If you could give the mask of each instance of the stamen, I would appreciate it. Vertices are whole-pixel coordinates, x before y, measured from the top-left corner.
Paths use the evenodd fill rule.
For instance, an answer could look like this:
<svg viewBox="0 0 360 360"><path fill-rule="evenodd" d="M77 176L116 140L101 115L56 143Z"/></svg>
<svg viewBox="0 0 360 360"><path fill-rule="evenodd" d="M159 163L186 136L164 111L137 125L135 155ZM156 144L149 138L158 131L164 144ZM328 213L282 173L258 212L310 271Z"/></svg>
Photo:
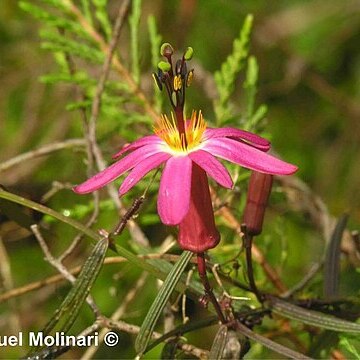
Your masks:
<svg viewBox="0 0 360 360"><path fill-rule="evenodd" d="M176 121L173 113L171 113L171 120L166 115L162 115L154 127L155 134L165 141L168 146L173 150L180 152L186 152L190 151L199 145L202 141L204 132L206 129L206 123L203 118L201 110L197 116L197 111L193 111L190 119L185 129L185 133L180 133L177 127Z"/></svg>
<svg viewBox="0 0 360 360"><path fill-rule="evenodd" d="M182 86L182 82L181 77L180 75L176 75L174 78L173 86L175 91L179 91L180 90Z"/></svg>
<svg viewBox="0 0 360 360"><path fill-rule="evenodd" d="M194 71L193 69L189 71L187 75L186 81L186 85L188 88L191 84L193 80L194 75Z"/></svg>

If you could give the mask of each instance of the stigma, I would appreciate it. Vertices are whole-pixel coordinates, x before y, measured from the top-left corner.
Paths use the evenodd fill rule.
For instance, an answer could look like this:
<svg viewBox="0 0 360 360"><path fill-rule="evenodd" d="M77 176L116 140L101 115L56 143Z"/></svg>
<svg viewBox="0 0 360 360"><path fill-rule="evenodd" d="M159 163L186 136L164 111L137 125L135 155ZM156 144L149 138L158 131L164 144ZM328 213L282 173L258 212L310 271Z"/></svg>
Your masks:
<svg viewBox="0 0 360 360"><path fill-rule="evenodd" d="M193 150L198 148L203 140L203 135L207 126L202 114L201 111L197 112L193 111L190 119L186 121L184 133L180 133L173 113L171 113L170 119L166 115L162 115L154 127L154 133L163 140L173 152L182 154L190 152Z"/></svg>

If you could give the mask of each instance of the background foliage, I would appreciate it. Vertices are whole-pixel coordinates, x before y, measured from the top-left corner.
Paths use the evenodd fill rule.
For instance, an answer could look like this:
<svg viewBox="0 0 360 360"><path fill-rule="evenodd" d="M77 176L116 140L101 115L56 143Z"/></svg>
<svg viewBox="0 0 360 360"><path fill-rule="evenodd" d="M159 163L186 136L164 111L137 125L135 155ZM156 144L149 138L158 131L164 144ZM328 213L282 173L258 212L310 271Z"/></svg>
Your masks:
<svg viewBox="0 0 360 360"><path fill-rule="evenodd" d="M322 261L327 241L333 229L332 216L339 218L345 211L350 214L348 229L356 230L360 223L360 173L358 169L360 158L359 98L360 94L360 7L357 1L278 1L228 0L134 1L121 31L116 51L121 64L113 67L106 82L96 126L96 138L104 161L109 162L112 156L123 144L151 131L154 113L163 107L161 95L153 88L151 74L158 59L156 50L162 39L170 42L180 51L190 45L194 47L195 80L187 95L187 111L201 109L211 124L229 124L250 129L271 138L274 149L283 158L299 166L298 180L278 179L274 188L263 234L256 239L256 244L287 288L294 286L310 271L312 265ZM92 196L84 197L73 194L68 187L86 179L90 161L100 160L87 158L85 142L80 141L88 128L83 117L91 118L93 102L112 30L120 1L66 1L54 0L22 2L3 0L0 5L0 72L2 88L0 100L0 183L10 191L36 201L84 223L96 212ZM3 294L58 273L44 258L44 254L28 225L41 222L43 235L52 253L59 257L70 244L77 232L62 222L0 199L0 275ZM160 286L155 276L146 276L134 262L104 265L91 292L101 313L110 317L121 304L125 304L120 317L124 322L140 326ZM300 323L283 324L279 319L266 319L256 330L266 337L314 357L359 357L359 343L349 335L306 328ZM70 289L67 282L58 282L1 302L0 335L43 328ZM136 220L151 245L137 243L132 225L117 240L120 245L138 254L161 252L163 240L175 235L174 230L160 226L155 207L157 179L150 188L145 204ZM352 299L359 295L359 253L349 233L343 239L342 248L339 298ZM222 263L232 260L242 242L221 211L216 216L222 235L222 245L210 253L212 263ZM238 179L233 193L216 188L221 204L227 202L234 218L240 221L246 191L248 171L229 168ZM100 193L99 216L92 229L112 229L118 220L116 206L105 190ZM93 358L134 357L134 336L125 331L120 331L121 349L101 346ZM70 139L81 139L64 149L9 166L9 159L49 144L61 143ZM298 296L304 299L323 297L324 273L322 267ZM83 264L93 248L85 238L64 262L68 269ZM216 326L188 335L189 343L208 351L217 330ZM269 280L263 267L255 262L255 276L260 289L279 294L280 290ZM70 333L78 334L95 320L93 314L85 304ZM207 317L209 313L192 300L187 301L187 315L194 321ZM75 4L84 18L103 40L98 42L69 9L68 4ZM275 357L273 352L253 342L248 358ZM128 208L148 185L146 180L122 200ZM252 35L248 46L246 32L238 35L248 13L253 13ZM239 257L240 269L236 275L231 262L223 268L245 284L243 258ZM24 356L24 349L0 348L0 358ZM79 348L68 351L66 357L79 358L85 350ZM162 345L155 348L143 357L160 357ZM354 321L360 310L353 303L348 312ZM231 295L250 296L242 290L230 287ZM181 312L173 312L174 324L181 324ZM164 332L164 321L159 321L156 331ZM135 90L138 83L146 98ZM139 290L130 301L131 293L137 286ZM175 245L169 253L180 254ZM123 70L134 82L126 81ZM241 52L248 47L251 55ZM234 48L234 58L227 58ZM257 303L252 296L251 305Z"/></svg>

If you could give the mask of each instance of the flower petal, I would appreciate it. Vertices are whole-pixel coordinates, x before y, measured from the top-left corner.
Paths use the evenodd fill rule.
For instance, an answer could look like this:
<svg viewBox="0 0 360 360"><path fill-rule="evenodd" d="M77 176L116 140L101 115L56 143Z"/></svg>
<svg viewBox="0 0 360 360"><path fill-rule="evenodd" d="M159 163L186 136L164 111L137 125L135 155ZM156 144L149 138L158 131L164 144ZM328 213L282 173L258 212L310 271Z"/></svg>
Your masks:
<svg viewBox="0 0 360 360"><path fill-rule="evenodd" d="M180 223L187 213L189 209L191 186L192 160L187 156L177 156L171 158L167 161L161 178L158 199L158 212L162 222L169 225L175 225Z"/></svg>
<svg viewBox="0 0 360 360"><path fill-rule="evenodd" d="M120 197L127 192L140 181L142 177L143 177L149 172L171 157L171 155L167 153L158 153L148 157L142 161L138 163L138 165L134 167L127 177L124 180L120 187L119 192Z"/></svg>
<svg viewBox="0 0 360 360"><path fill-rule="evenodd" d="M250 143L251 145L264 151L268 151L270 148L270 142L267 140L253 133L247 131L228 127L229 128L207 128L204 134L205 138L209 139L223 137L238 138L245 141Z"/></svg>
<svg viewBox="0 0 360 360"><path fill-rule="evenodd" d="M158 144L162 143L162 140L156 135L149 135L151 136L146 136L139 139L129 144L125 144L119 152L112 156L113 160L119 157L126 152L133 150L134 150L145 145L154 144Z"/></svg>
<svg viewBox="0 0 360 360"><path fill-rule="evenodd" d="M83 183L79 185L75 186L73 190L77 193L85 194L96 190L106 185L121 175L135 166L141 161L150 156L156 153L162 152L158 145L147 145L137 149L120 160L105 169L94 176L87 180Z"/></svg>
<svg viewBox="0 0 360 360"><path fill-rule="evenodd" d="M203 143L202 149L211 153L216 156L240 165L244 167L264 173L282 175L288 175L297 171L297 167L276 158L264 152L245 144L232 139L224 138L219 139L217 138L213 138Z"/></svg>
<svg viewBox="0 0 360 360"><path fill-rule="evenodd" d="M211 177L218 183L226 188L232 188L233 184L230 174L227 170L213 155L208 152L201 150L189 153L189 157L198 165Z"/></svg>

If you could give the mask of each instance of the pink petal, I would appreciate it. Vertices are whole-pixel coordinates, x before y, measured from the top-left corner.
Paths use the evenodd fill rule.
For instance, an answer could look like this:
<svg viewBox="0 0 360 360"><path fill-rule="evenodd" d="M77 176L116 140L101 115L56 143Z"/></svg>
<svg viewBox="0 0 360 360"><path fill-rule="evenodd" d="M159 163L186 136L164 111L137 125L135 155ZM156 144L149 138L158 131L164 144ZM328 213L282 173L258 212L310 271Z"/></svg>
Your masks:
<svg viewBox="0 0 360 360"><path fill-rule="evenodd" d="M234 128L207 128L204 134L205 138L211 139L212 138L226 137L237 138L244 140L249 143L253 146L258 148L264 151L268 151L270 148L270 142L267 140L253 133L247 131Z"/></svg>
<svg viewBox="0 0 360 360"><path fill-rule="evenodd" d="M232 139L224 138L219 139L217 138L212 138L205 142L202 148L216 156L235 163L247 168L265 173L283 175L287 175L296 172L297 167L276 158L264 152L245 144Z"/></svg>
<svg viewBox="0 0 360 360"><path fill-rule="evenodd" d="M124 180L119 190L119 195L121 196L127 192L140 181L142 177L143 177L149 172L171 157L171 155L167 153L158 153L148 157L142 161L138 163L138 165L134 167L127 177Z"/></svg>
<svg viewBox="0 0 360 360"><path fill-rule="evenodd" d="M126 152L133 150L145 145L154 144L159 144L163 141L156 135L149 135L151 136L146 136L139 139L129 144L125 144L121 150L111 157L115 159L119 157Z"/></svg>
<svg viewBox="0 0 360 360"><path fill-rule="evenodd" d="M201 150L189 153L189 157L198 165L211 177L217 182L221 185L227 188L232 188L233 184L231 177L229 173L225 167L212 155L208 152Z"/></svg>
<svg viewBox="0 0 360 360"><path fill-rule="evenodd" d="M192 160L187 156L177 156L171 158L167 161L161 177L160 186L158 197L158 212L162 222L169 225L175 225L180 223L189 210L191 186Z"/></svg>
<svg viewBox="0 0 360 360"><path fill-rule="evenodd" d="M146 145L134 151L115 163L105 169L78 186L75 186L73 190L77 193L85 194L96 190L106 185L120 176L127 171L136 166L139 162L152 155L161 152L161 149L156 145Z"/></svg>

